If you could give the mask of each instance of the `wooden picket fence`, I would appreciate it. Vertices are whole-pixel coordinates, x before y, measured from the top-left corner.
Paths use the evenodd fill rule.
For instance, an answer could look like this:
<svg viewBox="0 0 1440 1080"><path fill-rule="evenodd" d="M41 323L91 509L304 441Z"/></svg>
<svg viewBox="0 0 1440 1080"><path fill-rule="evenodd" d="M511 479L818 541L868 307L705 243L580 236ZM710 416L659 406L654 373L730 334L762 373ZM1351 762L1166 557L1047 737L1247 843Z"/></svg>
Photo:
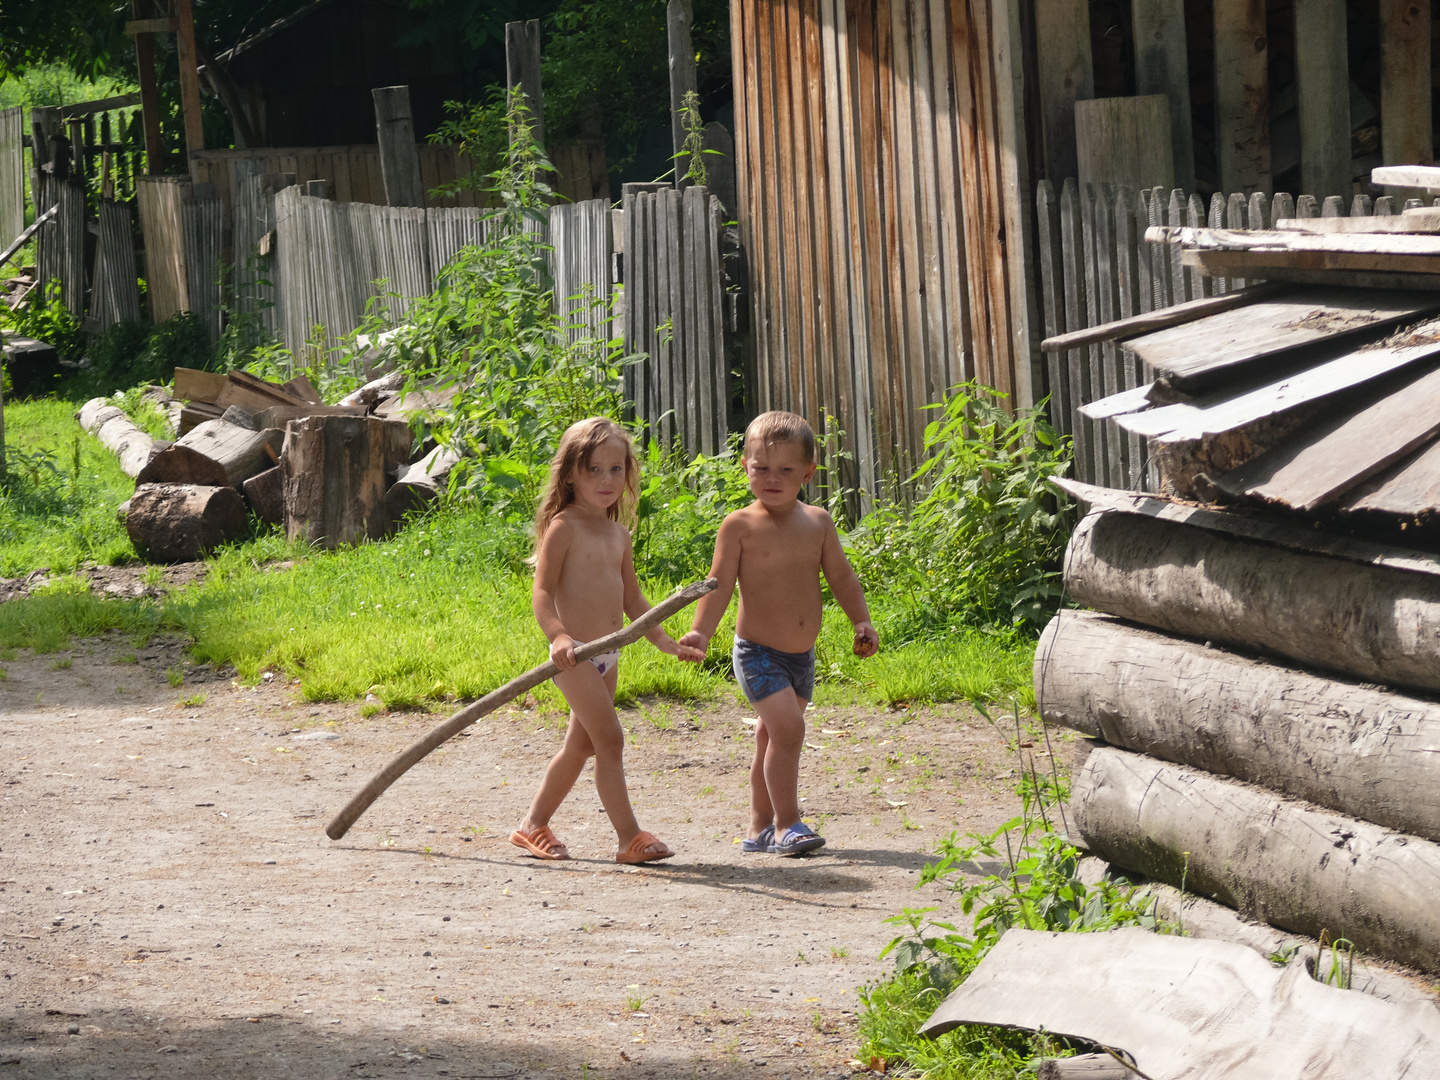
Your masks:
<svg viewBox="0 0 1440 1080"><path fill-rule="evenodd" d="M713 455L725 449L730 419L729 355L730 327L727 321L721 245L724 214L719 199L698 185L679 190L666 186L654 191L627 191L624 198L624 336L627 353L646 353L645 361L626 367L625 393L653 437L668 445L677 441L687 453Z"/></svg>
<svg viewBox="0 0 1440 1080"><path fill-rule="evenodd" d="M1258 230L1271 228L1276 219L1390 215L1419 202L1413 199L1400 208L1389 197L1356 196L1348 206L1336 195L1321 201L1310 195L1213 194L1208 202L1180 189L1081 186L1067 178L1057 196L1051 181L1040 181L1036 191L1037 238L1040 251L1041 305L1047 338L1245 287L1245 279L1207 278L1197 269L1182 267L1178 245L1145 241L1146 228L1160 225ZM1077 477L1088 482L1141 491L1152 487L1146 446L1138 436L1122 432L1112 418L1087 416L1082 407L1149 381L1139 361L1122 345L1110 342L1046 354L1051 421L1058 431L1073 438Z"/></svg>

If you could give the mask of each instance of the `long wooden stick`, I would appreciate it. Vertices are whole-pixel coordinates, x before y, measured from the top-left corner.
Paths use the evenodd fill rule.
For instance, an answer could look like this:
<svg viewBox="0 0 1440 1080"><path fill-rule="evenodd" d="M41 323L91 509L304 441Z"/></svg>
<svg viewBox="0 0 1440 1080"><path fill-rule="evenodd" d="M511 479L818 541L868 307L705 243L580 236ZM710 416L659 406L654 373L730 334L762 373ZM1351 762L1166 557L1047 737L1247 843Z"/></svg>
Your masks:
<svg viewBox="0 0 1440 1080"><path fill-rule="evenodd" d="M332 840L339 840L372 803L396 780L430 752L485 715L537 685L553 677L559 670L553 661L547 661L474 702L413 743L393 759L330 821L325 831ZM631 644L672 615L690 605L717 587L717 579L712 578L683 587L620 630L585 644L575 650L576 660L582 662L599 654Z"/></svg>
<svg viewBox="0 0 1440 1080"><path fill-rule="evenodd" d="M49 221L56 213L58 209L58 203L42 214L16 238L14 242L0 254L0 265L8 262L45 222Z"/></svg>

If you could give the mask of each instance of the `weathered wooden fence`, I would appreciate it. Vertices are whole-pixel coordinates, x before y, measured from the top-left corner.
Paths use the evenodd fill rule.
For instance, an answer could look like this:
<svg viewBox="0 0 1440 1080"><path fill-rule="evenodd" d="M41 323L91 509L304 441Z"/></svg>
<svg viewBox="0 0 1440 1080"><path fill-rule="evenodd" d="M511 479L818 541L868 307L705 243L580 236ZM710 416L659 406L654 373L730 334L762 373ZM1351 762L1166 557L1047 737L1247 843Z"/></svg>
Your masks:
<svg viewBox="0 0 1440 1080"><path fill-rule="evenodd" d="M691 186L679 191L670 186L652 192L628 193L624 199L625 339L627 352L647 353L646 361L626 368L626 396L655 437L666 443L676 440L690 453L713 454L724 448L729 419L729 370L719 230L724 217L718 200L702 187Z"/></svg>
<svg viewBox="0 0 1440 1080"><path fill-rule="evenodd" d="M1268 230L1279 219L1393 214L1420 201L1395 206L1391 198L1356 195L1348 206L1336 195L1320 201L1311 195L1213 194L1208 201L1179 189L1080 186L1073 179L1065 181L1058 195L1049 181L1040 181L1036 194L1037 237L1040 249L1040 303L1047 338L1244 287L1246 280L1204 277L1198 269L1181 267L1179 246L1145 241L1146 228L1158 225ZM1046 354L1051 421L1061 433L1073 436L1077 477L1083 480L1119 488L1146 489L1149 483L1146 447L1137 435L1122 433L1112 418L1082 408L1103 398L1141 386L1150 379L1137 358L1122 344L1107 342Z"/></svg>
<svg viewBox="0 0 1440 1080"><path fill-rule="evenodd" d="M223 206L206 187L198 191L188 177L142 177L138 189L138 207L146 245L147 290L152 321L161 322L182 311L192 311L215 341L222 330L223 282L222 276Z"/></svg>
<svg viewBox="0 0 1440 1080"><path fill-rule="evenodd" d="M906 473L921 461L928 406L961 381L975 377L1028 405L1032 392L1024 234L1020 138L1007 127L1017 86L1010 72L1016 30L1004 7L962 0L889 0L883 3L847 3L840 0L738 0L730 5L736 89L736 153L740 222L753 285L755 407L795 409L822 430L833 423L843 430L856 467L842 482L872 493L886 476Z"/></svg>
<svg viewBox="0 0 1440 1080"><path fill-rule="evenodd" d="M24 110L20 108L0 109L0 244L7 245L21 233L25 226L24 159Z"/></svg>

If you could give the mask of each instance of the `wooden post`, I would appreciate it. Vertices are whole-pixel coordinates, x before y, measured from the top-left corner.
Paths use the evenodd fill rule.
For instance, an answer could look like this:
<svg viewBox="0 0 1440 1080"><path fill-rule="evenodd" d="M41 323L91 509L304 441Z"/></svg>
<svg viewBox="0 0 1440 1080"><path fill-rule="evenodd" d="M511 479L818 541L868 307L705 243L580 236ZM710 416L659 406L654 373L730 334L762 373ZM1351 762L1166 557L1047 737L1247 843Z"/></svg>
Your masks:
<svg viewBox="0 0 1440 1080"><path fill-rule="evenodd" d="M1381 40L1381 151L1383 164L1433 164L1431 86L1431 6L1418 0L1380 0Z"/></svg>
<svg viewBox="0 0 1440 1080"><path fill-rule="evenodd" d="M160 102L155 65L154 38L152 33L144 32L135 34L135 43L138 78L141 90L141 106L146 152L146 175L156 175L163 171L163 152L159 119L160 113ZM150 15L150 5L147 0L131 0L132 15L137 21Z"/></svg>
<svg viewBox="0 0 1440 1080"><path fill-rule="evenodd" d="M175 0L177 54L187 154L193 154L204 149L203 129L194 27L192 0Z"/></svg>
<svg viewBox="0 0 1440 1080"><path fill-rule="evenodd" d="M1192 192L1194 188L1194 152L1183 0L1131 0L1135 54L1136 95L1164 94L1168 99L1175 185ZM1153 179L1141 183L1155 183Z"/></svg>
<svg viewBox="0 0 1440 1080"><path fill-rule="evenodd" d="M1345 0L1294 0L1297 100L1300 133L1300 189L1322 198L1331 195L1348 195L1351 190L1351 152L1346 10ZM1426 69L1428 102L1428 59Z"/></svg>
<svg viewBox="0 0 1440 1080"><path fill-rule="evenodd" d="M1045 176L1057 187L1067 178L1079 177L1077 160L1076 101L1094 98L1088 3L1083 0L1036 0L1034 17Z"/></svg>
<svg viewBox="0 0 1440 1080"><path fill-rule="evenodd" d="M1216 116L1220 190L1232 193L1271 189L1268 76L1267 71L1268 52L1265 0L1214 0Z"/></svg>
<svg viewBox="0 0 1440 1080"><path fill-rule="evenodd" d="M686 136L682 112L686 93L698 92L696 63L691 34L693 11L691 0L668 0L667 9L668 50L672 143L673 153L680 155ZM677 156L673 159L676 186L681 186L690 163L688 159Z"/></svg>
<svg viewBox="0 0 1440 1080"><path fill-rule="evenodd" d="M507 81L509 87L521 86L531 115L533 140L543 148L545 143L543 93L541 79L540 25L538 20L507 22L505 30Z"/></svg>
<svg viewBox="0 0 1440 1080"><path fill-rule="evenodd" d="M387 206L421 207L425 205L418 154L416 146L408 86L373 88L372 97L374 102L381 169Z"/></svg>

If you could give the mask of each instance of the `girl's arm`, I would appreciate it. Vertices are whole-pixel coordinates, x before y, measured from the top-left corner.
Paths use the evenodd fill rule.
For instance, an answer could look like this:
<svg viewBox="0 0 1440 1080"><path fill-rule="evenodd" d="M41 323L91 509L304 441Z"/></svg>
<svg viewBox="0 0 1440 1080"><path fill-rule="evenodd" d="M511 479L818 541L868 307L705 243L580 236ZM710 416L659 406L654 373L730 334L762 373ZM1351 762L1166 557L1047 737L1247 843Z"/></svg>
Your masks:
<svg viewBox="0 0 1440 1080"><path fill-rule="evenodd" d="M633 544L627 532L621 571L624 588L623 599L624 613L633 621L650 610L651 605L641 591L633 564ZM694 649L676 642L658 625L644 636L663 652L677 656L683 660L703 660L703 650L697 654Z"/></svg>
<svg viewBox="0 0 1440 1080"><path fill-rule="evenodd" d="M702 658L714 633L730 604L738 576L741 548L741 540L744 524L734 513L725 519L719 530L710 573L718 582L717 588L700 599L691 630L680 639L680 644L699 652Z"/></svg>
<svg viewBox="0 0 1440 1080"><path fill-rule="evenodd" d="M569 524L557 517L547 530L538 550L532 594L532 609L541 628L550 644L550 658L561 671L575 668L574 641L566 632L558 612L556 602L561 572L572 538Z"/></svg>
<svg viewBox="0 0 1440 1080"><path fill-rule="evenodd" d="M854 626L853 653L862 657L873 655L879 648L878 634L872 623L860 581L844 552L832 519L826 513L825 524L827 532L822 546L821 567L832 594Z"/></svg>

